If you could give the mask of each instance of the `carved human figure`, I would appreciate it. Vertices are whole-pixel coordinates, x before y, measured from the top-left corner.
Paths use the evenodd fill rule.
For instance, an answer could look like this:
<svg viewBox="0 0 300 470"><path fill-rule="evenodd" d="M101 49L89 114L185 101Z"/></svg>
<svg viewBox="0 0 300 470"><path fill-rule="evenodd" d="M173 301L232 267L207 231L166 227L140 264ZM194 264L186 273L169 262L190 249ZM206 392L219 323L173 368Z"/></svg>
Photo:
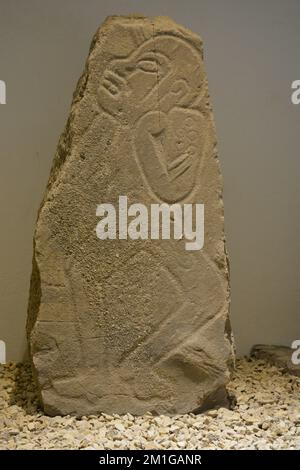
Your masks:
<svg viewBox="0 0 300 470"><path fill-rule="evenodd" d="M192 200L206 143L207 129L210 124L201 104L206 98L206 92L200 54L189 42L174 36L164 34L148 40L126 57L111 60L104 73L98 89L98 102L100 107L117 121L121 127L127 128L127 135L131 135L137 163L147 187L153 198L163 202L172 203ZM109 353L121 375L125 369L127 377L131 362L151 362L154 368L152 372L156 379L168 366L177 371L188 370L196 375L203 374L201 362L211 354L209 343L202 336L201 330L211 319L223 313L224 306L219 300L222 286L212 261L203 253L186 253L183 241L170 240L159 249L155 244L153 259L159 257L158 266L153 267L154 279L160 279L153 291L157 290L159 282L174 301L168 300L168 305L156 305L153 299L150 310L153 326L144 328L145 332L120 355L121 347ZM195 288L195 283L209 285L211 292L215 294L211 299L209 312L202 315L197 314L202 301L203 291ZM130 284L137 285L131 281L142 276L138 269L145 264L133 262L125 293L130 289ZM122 266L109 277L109 285L119 286L125 277ZM114 303L113 312L119 312L123 305L118 296L112 296L118 300ZM180 338L168 335L171 325L176 331L180 331ZM109 310L112 301L110 297L104 300L103 310ZM149 278L146 288L152 283ZM201 347L197 346L201 337ZM217 368L212 374L219 373ZM201 269L204 263L207 269Z"/></svg>
<svg viewBox="0 0 300 470"><path fill-rule="evenodd" d="M165 34L146 41L126 58L112 60L104 74L98 90L98 101L100 106L124 126L130 126L133 131L137 162L149 188L158 200L168 202L180 202L190 194L194 186L201 157L205 143L205 119L202 112L197 109L197 104L202 99L203 77L201 71L199 53L187 41Z"/></svg>
<svg viewBox="0 0 300 470"><path fill-rule="evenodd" d="M232 349L228 318L229 304L228 268L224 245L224 222L221 179L216 151L216 137L202 57L202 41L198 36L167 18L115 17L108 19L95 35L84 73L78 83L67 124L58 146L45 196L40 207L34 240L34 253L27 327L30 352L45 411L49 414L75 414L79 416L100 413L165 414L195 412L228 403L225 386L228 381ZM94 211L99 203L117 203L120 195L126 195L130 204L140 202L147 206L155 202L205 204L205 237L203 250L186 251L184 239L148 240L117 239L98 241L95 230L98 220Z"/></svg>

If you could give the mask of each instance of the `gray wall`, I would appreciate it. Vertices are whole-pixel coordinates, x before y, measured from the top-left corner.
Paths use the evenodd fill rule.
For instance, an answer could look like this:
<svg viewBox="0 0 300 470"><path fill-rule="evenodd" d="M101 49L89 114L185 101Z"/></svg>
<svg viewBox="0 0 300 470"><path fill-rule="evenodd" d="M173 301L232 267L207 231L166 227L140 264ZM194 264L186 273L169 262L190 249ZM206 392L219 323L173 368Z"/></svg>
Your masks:
<svg viewBox="0 0 300 470"><path fill-rule="evenodd" d="M291 82L300 78L300 0L168 0L137 1L129 0L0 0L0 78L7 84L7 104L0 107L0 339L7 341L8 359L21 359L25 350L25 323L32 254L32 239L37 209L43 193L57 142L66 120L73 90L82 70L92 36L100 23L110 14L142 13L146 15L168 15L201 35L205 42L206 64L218 133L220 156L225 185L225 221L231 265L232 301L232 320L239 352L246 353L254 342L290 343L300 337L299 306L300 302L299 275L300 270L299 173L300 169L299 148L300 106L291 105Z"/></svg>

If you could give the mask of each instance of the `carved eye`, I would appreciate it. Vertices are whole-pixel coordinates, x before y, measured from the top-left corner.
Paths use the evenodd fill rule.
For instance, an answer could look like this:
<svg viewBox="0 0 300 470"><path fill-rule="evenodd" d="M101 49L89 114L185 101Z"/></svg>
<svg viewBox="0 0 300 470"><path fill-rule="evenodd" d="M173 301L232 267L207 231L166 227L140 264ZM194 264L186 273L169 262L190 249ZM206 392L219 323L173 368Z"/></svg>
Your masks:
<svg viewBox="0 0 300 470"><path fill-rule="evenodd" d="M137 68L145 72L152 73L157 73L158 68L158 64L156 60L154 59L147 59L145 60L140 60L137 65Z"/></svg>

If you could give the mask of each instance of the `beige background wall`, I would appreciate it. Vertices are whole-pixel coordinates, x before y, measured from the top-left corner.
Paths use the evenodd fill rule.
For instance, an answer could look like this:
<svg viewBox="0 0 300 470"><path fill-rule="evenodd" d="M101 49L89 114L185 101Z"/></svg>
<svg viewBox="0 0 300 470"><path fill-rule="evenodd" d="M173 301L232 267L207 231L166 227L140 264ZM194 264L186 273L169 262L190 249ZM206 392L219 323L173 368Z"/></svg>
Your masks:
<svg viewBox="0 0 300 470"><path fill-rule="evenodd" d="M231 262L232 288L232 321L240 354L246 353L254 342L289 343L300 336L300 290L299 286L300 256L299 186L300 158L299 152L300 106L291 105L291 82L300 78L300 0L168 0L153 1L111 0L0 0L0 78L7 84L7 104L0 106L0 337L7 345L8 359L22 359L25 349L25 336L24 332L31 265L33 229L37 211L46 183L53 154L68 113L72 93L83 67L93 33L107 15L137 12L147 15L168 15L201 35L205 41L206 66L218 132L220 156L225 184L225 205L226 229Z"/></svg>

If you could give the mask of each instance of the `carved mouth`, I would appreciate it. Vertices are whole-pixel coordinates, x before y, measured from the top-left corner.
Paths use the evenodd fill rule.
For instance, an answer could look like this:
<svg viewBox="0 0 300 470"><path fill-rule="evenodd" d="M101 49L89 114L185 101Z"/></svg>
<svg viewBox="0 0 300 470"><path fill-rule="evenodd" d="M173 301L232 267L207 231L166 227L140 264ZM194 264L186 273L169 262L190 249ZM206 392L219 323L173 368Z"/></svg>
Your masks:
<svg viewBox="0 0 300 470"><path fill-rule="evenodd" d="M116 72L115 72L111 70L106 70L104 74L102 85L109 94L113 96L120 94L125 83L125 79Z"/></svg>

